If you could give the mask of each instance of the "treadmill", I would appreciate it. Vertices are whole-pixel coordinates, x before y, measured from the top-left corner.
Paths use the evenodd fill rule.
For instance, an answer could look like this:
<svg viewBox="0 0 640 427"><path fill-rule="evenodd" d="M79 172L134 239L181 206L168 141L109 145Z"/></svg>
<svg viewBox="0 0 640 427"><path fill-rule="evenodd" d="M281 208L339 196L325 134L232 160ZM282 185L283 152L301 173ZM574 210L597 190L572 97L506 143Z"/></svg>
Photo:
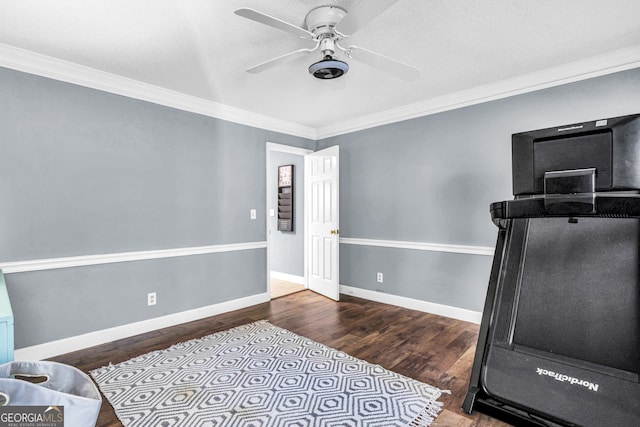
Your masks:
<svg viewBox="0 0 640 427"><path fill-rule="evenodd" d="M517 426L640 426L640 114L512 134L513 200L491 203L490 210L492 219L499 230L475 356L468 389L462 408L467 413L477 410Z"/></svg>

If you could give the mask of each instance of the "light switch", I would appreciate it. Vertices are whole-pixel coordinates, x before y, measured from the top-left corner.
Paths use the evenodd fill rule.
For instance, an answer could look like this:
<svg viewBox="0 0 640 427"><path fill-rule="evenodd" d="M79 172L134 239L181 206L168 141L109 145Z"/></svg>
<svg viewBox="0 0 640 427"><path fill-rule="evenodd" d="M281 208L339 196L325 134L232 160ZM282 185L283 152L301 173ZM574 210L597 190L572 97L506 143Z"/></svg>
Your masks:
<svg viewBox="0 0 640 427"><path fill-rule="evenodd" d="M271 217L274 217L275 215L275 209L270 209L269 212Z"/></svg>
<svg viewBox="0 0 640 427"><path fill-rule="evenodd" d="M252 220L255 220L257 218L257 214L256 209L251 209L250 212L250 216Z"/></svg>

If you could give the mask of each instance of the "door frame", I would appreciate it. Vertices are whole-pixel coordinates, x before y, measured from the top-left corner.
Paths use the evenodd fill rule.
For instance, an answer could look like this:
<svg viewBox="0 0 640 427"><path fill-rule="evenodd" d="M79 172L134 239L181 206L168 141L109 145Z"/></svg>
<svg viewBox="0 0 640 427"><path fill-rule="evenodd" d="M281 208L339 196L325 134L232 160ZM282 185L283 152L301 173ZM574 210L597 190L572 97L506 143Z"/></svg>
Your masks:
<svg viewBox="0 0 640 427"><path fill-rule="evenodd" d="M271 152L279 152L299 155L303 157L314 152L314 150L280 144L267 141L266 146L265 186L266 190L265 208L267 247L266 278L267 286L267 294L271 300L271 294L270 275L271 271L270 266L270 260L272 247L271 232L271 221L269 213L270 208L269 203L270 183L276 185L275 175L270 176ZM304 240L304 264L303 268L304 280L304 286L308 289L307 260L307 250L306 246L307 238L305 227ZM303 194L303 200L307 199L304 186L301 186Z"/></svg>

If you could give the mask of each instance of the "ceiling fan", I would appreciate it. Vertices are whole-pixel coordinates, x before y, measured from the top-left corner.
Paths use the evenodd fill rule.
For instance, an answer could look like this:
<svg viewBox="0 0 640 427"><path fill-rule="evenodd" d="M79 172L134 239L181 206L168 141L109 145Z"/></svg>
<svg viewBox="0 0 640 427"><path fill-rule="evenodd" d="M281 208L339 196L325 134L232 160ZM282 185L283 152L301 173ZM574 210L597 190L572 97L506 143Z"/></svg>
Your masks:
<svg viewBox="0 0 640 427"><path fill-rule="evenodd" d="M290 52L254 66L245 70L250 73L258 73L302 55L318 51L322 54L323 58L309 67L309 73L315 77L324 80L337 78L348 72L349 66L346 62L333 58L338 53L342 53L345 57L359 61L375 68L406 80L415 80L420 74L420 69L367 49L353 45L344 46L343 42L363 26L400 0L362 0L348 12L338 6L321 6L310 11L305 18L305 29L295 25L250 8L241 8L234 11L236 15L279 29L315 43L312 48L303 48Z"/></svg>

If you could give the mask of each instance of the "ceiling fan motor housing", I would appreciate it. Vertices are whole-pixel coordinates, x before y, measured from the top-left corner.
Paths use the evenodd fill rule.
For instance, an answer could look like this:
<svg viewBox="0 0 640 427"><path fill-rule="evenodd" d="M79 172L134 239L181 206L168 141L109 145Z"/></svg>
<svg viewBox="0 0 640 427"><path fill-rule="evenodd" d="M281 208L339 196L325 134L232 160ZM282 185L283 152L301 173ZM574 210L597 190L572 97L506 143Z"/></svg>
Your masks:
<svg viewBox="0 0 640 427"><path fill-rule="evenodd" d="M311 10L307 15L305 19L305 23L307 30L313 33L318 37L324 34L328 34L332 35L335 34L334 27L341 20L346 16L347 12L341 8L330 6L323 6Z"/></svg>
<svg viewBox="0 0 640 427"><path fill-rule="evenodd" d="M335 25L346 16L347 12L340 8L329 6L323 6L312 10L307 14L305 21L308 31L312 32L316 37L320 44L320 49L324 55L324 59L309 66L309 73L315 77L324 80L333 79L342 76L350 69L347 63L333 58L332 56L335 52L335 40L338 36L334 29Z"/></svg>

